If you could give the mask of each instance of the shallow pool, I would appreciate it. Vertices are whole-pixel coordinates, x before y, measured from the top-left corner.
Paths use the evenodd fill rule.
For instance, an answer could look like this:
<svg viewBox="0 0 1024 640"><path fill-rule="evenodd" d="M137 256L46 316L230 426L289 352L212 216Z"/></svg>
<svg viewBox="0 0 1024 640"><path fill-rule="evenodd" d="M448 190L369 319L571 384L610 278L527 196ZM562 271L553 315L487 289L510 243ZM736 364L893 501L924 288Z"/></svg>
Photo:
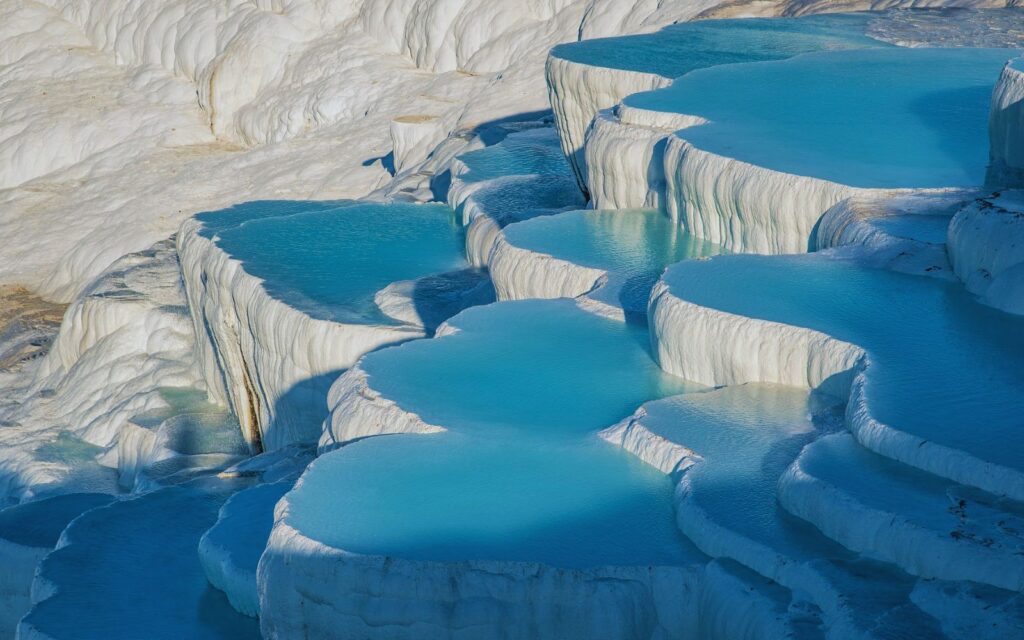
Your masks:
<svg viewBox="0 0 1024 640"><path fill-rule="evenodd" d="M602 67L657 74L669 78L676 78L694 70L723 64L782 59L810 51L889 46L864 34L872 19L871 14L851 14L825 15L795 18L707 20L673 25L652 34L586 40L554 47L551 55L574 62Z"/></svg>
<svg viewBox="0 0 1024 640"><path fill-rule="evenodd" d="M723 253L723 249L714 244L690 235L663 213L652 209L635 210L580 210L531 220L511 225L504 230L505 241L517 247L553 256L579 265L607 271L622 284L618 302L625 308L646 308L648 294L666 266L683 260Z"/></svg>
<svg viewBox="0 0 1024 640"><path fill-rule="evenodd" d="M891 48L811 53L781 61L731 65L695 71L678 80L668 89L629 96L624 102L633 107L697 115L711 122L688 130L681 136L700 149L780 172L813 177L864 188L935 187L970 187L984 184L988 158L988 115L991 91L1005 62L1019 51L1011 49L917 49Z"/></svg>
<svg viewBox="0 0 1024 640"><path fill-rule="evenodd" d="M1024 467L1024 319L980 304L957 283L863 267L851 261L815 254L800 256L768 257L737 255L675 265L665 276L673 294L690 302L736 314L818 330L867 349L870 359L866 390L872 415L884 424L919 437L1019 471Z"/></svg>
<svg viewBox="0 0 1024 640"><path fill-rule="evenodd" d="M238 205L222 212L199 214L198 219L204 223L204 231L221 249L242 262L246 272L261 279L270 295L317 317L340 321L366 323L393 323L374 303L374 294L393 282L414 279L431 274L468 268L464 255L464 233L450 208L439 204L377 203L342 201L331 202L260 201Z"/></svg>
<svg viewBox="0 0 1024 640"><path fill-rule="evenodd" d="M471 559L537 561L563 567L684 564L693 553L674 525L670 479L596 437L596 432L627 416L644 401L685 391L685 383L660 371L649 355L645 330L584 312L569 300L506 302L472 309L453 319L460 332L438 339L414 342L370 354L362 362L372 388L430 423L449 429L438 435L398 435L364 439L323 456L305 473L299 487L290 494L289 523L313 539L350 551L427 560Z"/></svg>
<svg viewBox="0 0 1024 640"><path fill-rule="evenodd" d="M448 195L449 204L459 212L459 217L466 226L479 216L485 216L500 227L518 221L559 212L574 207L586 205L576 185L572 171L561 150L558 135L552 127L543 127L510 134L499 143L459 155L455 166L451 190Z"/></svg>
<svg viewBox="0 0 1024 640"><path fill-rule="evenodd" d="M86 511L109 504L115 497L100 493L72 493L59 495L10 507L0 510L0 539L26 547L43 548L50 548L55 546L68 523Z"/></svg>
<svg viewBox="0 0 1024 640"><path fill-rule="evenodd" d="M750 384L724 388L706 393L687 394L647 404L641 421L648 430L697 454L701 461L685 472L687 478L686 491L681 496L690 507L679 519L684 529L691 529L698 545L707 548L724 542L707 538L715 535L715 529L707 529L706 521L744 538L763 545L775 552L794 559L845 555L805 524L786 516L775 499L777 480L805 446L819 435L819 426L834 426L841 418L834 407L803 390L779 385ZM744 549L732 548L731 553L742 553Z"/></svg>

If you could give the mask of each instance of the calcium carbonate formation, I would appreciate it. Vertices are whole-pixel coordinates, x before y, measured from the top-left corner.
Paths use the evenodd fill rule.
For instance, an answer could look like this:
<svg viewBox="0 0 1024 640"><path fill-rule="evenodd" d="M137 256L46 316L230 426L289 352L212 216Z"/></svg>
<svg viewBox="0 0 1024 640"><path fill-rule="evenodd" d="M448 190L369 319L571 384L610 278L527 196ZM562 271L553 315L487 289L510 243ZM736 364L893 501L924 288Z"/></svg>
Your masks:
<svg viewBox="0 0 1024 640"><path fill-rule="evenodd" d="M936 2L946 8L820 14L830 3L611 0L275 2L7 1L0 13L0 279L67 306L58 333L37 319L50 309L18 288L0 336L0 638L552 638L567 639L916 638L1024 638L1024 225L1024 13L1001 2ZM844 10L890 9L893 2L852 2Z"/></svg>

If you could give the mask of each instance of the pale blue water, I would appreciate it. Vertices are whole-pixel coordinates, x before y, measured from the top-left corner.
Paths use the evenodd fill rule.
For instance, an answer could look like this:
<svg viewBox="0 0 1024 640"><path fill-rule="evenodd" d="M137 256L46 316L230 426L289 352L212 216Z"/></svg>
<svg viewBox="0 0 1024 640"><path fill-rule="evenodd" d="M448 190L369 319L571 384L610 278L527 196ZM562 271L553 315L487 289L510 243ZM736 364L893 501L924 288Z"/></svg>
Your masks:
<svg viewBox="0 0 1024 640"><path fill-rule="evenodd" d="M691 556L672 521L671 488L667 479L626 453L594 439L562 446L546 442L526 444L457 434L438 436L389 436L361 441L343 450L328 454L307 472L302 488L292 494L293 520L306 535L349 551L437 561L484 560L535 561L562 567L585 567L597 565L680 565ZM347 487L327 499L323 494L331 487Z"/></svg>
<svg viewBox="0 0 1024 640"><path fill-rule="evenodd" d="M690 235L663 213L652 209L640 210L585 210L562 213L510 225L504 232L505 239L514 246L554 256L576 264L608 271L624 281L620 303L627 307L646 306L648 294L666 266L683 260L722 253L723 249L714 244Z"/></svg>
<svg viewBox="0 0 1024 640"><path fill-rule="evenodd" d="M322 456L307 470L299 487L289 495L291 524L313 539L354 552L433 560L479 559L537 561L564 567L679 564L689 560L693 553L674 525L670 480L627 453L599 440L594 433L627 416L644 401L685 391L685 383L659 371L649 354L644 330L583 312L568 300L510 302L471 309L454 319L461 332L440 339L412 342L368 355L363 362L371 387L427 421L450 429L444 434L369 438Z"/></svg>
<svg viewBox="0 0 1024 640"><path fill-rule="evenodd" d="M318 317L340 321L384 323L393 322L381 313L374 302L374 293L394 282L468 267L463 256L464 234L451 209L443 205L396 203L263 201L244 204L219 212L200 214L206 231L224 251L241 262L248 273L262 279L269 294Z"/></svg>
<svg viewBox="0 0 1024 640"><path fill-rule="evenodd" d="M686 470L688 504L697 507L711 523L756 544L792 562L813 563L813 569L856 610L864 627L874 627L885 615L886 629L896 637L933 636L935 622L907 604L915 579L891 567L862 558L822 535L815 527L787 513L776 500L778 479L803 449L823 432L838 428L843 414L835 399L811 395L804 390L778 385L752 384L724 388L708 393L691 393L647 404L643 425L660 436L688 448L700 456L702 462ZM757 552L751 561L749 544L743 542L739 547L724 545L725 557L742 558L762 571L775 571L775 557ZM714 530L710 532L698 526L693 534L698 545L719 547L724 542ZM849 466L848 460L831 461L839 471ZM813 601L827 594L810 594Z"/></svg>
<svg viewBox="0 0 1024 640"><path fill-rule="evenodd" d="M663 373L649 355L647 331L582 311L570 300L509 302L471 309L456 317L460 333L437 340L411 342L397 348L383 350L366 357L361 365L375 390L421 416L427 422L463 432L486 432L487 436L505 435L516 438L575 439L613 424L648 399L678 393L686 387L680 379Z"/></svg>
<svg viewBox="0 0 1024 640"><path fill-rule="evenodd" d="M671 268L666 277L674 294L693 302L732 313L814 329L866 348L871 358L867 390L873 415L881 422L935 443L963 450L979 458L1019 470L1024 469L1024 331L1024 319L979 304L958 284L863 267L850 262L815 254L802 256L766 257L739 255L682 263Z"/></svg>
<svg viewBox="0 0 1024 640"><path fill-rule="evenodd" d="M572 178L564 176L547 176L535 175L525 176L513 175L499 182L486 186L473 194L473 199L483 213L501 227L512 223L534 218L559 213L568 209L582 207L585 203ZM467 224L472 220L464 219Z"/></svg>
<svg viewBox="0 0 1024 640"><path fill-rule="evenodd" d="M552 51L552 55L575 62L604 67L657 74L669 78L676 78L694 70L724 64L783 59L809 51L888 46L863 34L873 18L868 14L835 14L795 18L711 20L677 24L652 34L586 40L557 46Z"/></svg>
<svg viewBox="0 0 1024 640"><path fill-rule="evenodd" d="M842 417L814 404L806 391L778 385L743 385L706 393L689 394L648 404L644 425L653 432L698 454L704 461L689 471L690 500L704 510L714 522L749 539L761 542L791 557L804 558L816 554L836 554L838 549L804 524L789 518L774 499L778 479L804 446L816 438L818 430L810 414L816 413L838 421Z"/></svg>
<svg viewBox="0 0 1024 640"><path fill-rule="evenodd" d="M812 53L781 61L730 65L695 71L676 81L671 88L630 96L623 102L636 107L698 115L712 122L686 130L684 137L700 149L778 171L824 179L852 186L873 188L975 186L984 184L988 155L987 123L991 91L1005 62L1020 50L1006 49L914 49L890 48Z"/></svg>
<svg viewBox="0 0 1024 640"><path fill-rule="evenodd" d="M97 638L135 640L140 638L177 640L182 638L232 640L259 638L258 622L234 612L223 594L208 584L196 551L200 535L216 521L218 509L231 492L240 486L238 481L207 480L164 489L92 511L73 522L65 534L70 544L49 555L40 565L39 574L56 586L56 595L36 605L22 622L53 639Z"/></svg>
<svg viewBox="0 0 1024 640"><path fill-rule="evenodd" d="M183 455L221 454L246 455L250 453L248 446L241 434L241 430L236 420L229 414L225 413L183 413L168 419L161 424L158 431L158 441L161 446Z"/></svg>

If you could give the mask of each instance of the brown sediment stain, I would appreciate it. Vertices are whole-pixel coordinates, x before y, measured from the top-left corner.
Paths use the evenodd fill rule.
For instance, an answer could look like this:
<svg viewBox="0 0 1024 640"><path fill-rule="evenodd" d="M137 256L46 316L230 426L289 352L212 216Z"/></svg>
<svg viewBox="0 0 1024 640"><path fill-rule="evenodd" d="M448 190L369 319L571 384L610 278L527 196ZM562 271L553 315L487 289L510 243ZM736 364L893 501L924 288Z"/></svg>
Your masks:
<svg viewBox="0 0 1024 640"><path fill-rule="evenodd" d="M30 361L43 357L48 352L59 329L67 305L43 300L21 285L0 285L0 371L13 371Z"/></svg>
<svg viewBox="0 0 1024 640"><path fill-rule="evenodd" d="M262 441L260 403L246 362L239 344L240 359L242 371L242 380L245 397L245 410L247 414L242 422L246 425L248 431L247 437L254 454L264 453L264 447Z"/></svg>

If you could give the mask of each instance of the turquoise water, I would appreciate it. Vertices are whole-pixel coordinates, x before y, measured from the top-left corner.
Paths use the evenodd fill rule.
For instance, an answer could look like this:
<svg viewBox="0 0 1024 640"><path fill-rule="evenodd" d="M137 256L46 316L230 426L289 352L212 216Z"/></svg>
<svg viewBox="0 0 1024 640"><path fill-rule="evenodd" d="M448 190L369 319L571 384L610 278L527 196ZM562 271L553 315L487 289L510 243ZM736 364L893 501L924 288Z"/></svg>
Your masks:
<svg viewBox="0 0 1024 640"><path fill-rule="evenodd" d="M198 216L219 247L241 262L248 273L262 279L269 294L318 317L339 321L384 323L393 322L381 313L374 302L376 292L394 282L468 267L463 256L464 233L448 207L436 204L420 205L403 203L319 202L264 201L239 205L221 212L208 213Z"/></svg>
<svg viewBox="0 0 1024 640"><path fill-rule="evenodd" d="M569 212L510 225L504 232L505 239L514 246L549 255L577 264L607 271L624 281L620 302L627 308L646 307L648 294L666 266L683 260L723 253L720 247L690 235L660 211L649 210L585 210Z"/></svg>
<svg viewBox="0 0 1024 640"><path fill-rule="evenodd" d="M471 309L457 317L458 334L431 341L416 341L394 349L383 350L365 358L362 364L372 387L407 410L415 412L427 422L462 432L484 432L490 437L505 435L516 438L575 439L608 426L628 415L645 400L681 392L686 387L681 380L663 373L649 355L647 331L582 311L568 300L511 302Z"/></svg>
<svg viewBox="0 0 1024 640"><path fill-rule="evenodd" d="M525 445L514 441L449 434L438 436L392 436L368 439L330 454L308 471L301 489L292 494L293 521L304 534L349 551L435 561L486 560L534 561L571 568L601 565L669 565L685 563L689 556L672 520L671 489L666 477L642 465L637 459L594 439L572 445L542 442ZM328 499L321 495L332 487L349 487Z"/></svg>
<svg viewBox="0 0 1024 640"><path fill-rule="evenodd" d="M818 330L867 349L871 360L866 389L873 415L881 422L934 443L962 450L979 458L1024 471L1024 319L979 304L959 284L863 267L851 262L814 254L802 256L766 257L739 255L682 263L671 268L666 277L674 294L688 301L732 313Z"/></svg>
<svg viewBox="0 0 1024 640"><path fill-rule="evenodd" d="M501 227L512 223L534 218L559 213L569 208L583 207L585 203L571 178L563 176L528 176L512 175L507 178L474 192L473 199L477 206L477 211L481 212ZM465 223L472 222L463 215Z"/></svg>
<svg viewBox="0 0 1024 640"><path fill-rule="evenodd" d="M159 445L177 453L188 456L207 454L223 454L245 456L250 452L236 420L229 414L223 413L183 413L168 419L162 423L158 431Z"/></svg>
<svg viewBox="0 0 1024 640"><path fill-rule="evenodd" d="M700 149L778 171L824 179L859 188L982 186L988 161L988 116L991 91L1005 62L1019 50L1009 49L914 49L890 48L804 54L790 60L732 65L694 71L663 90L630 96L623 102L636 107L698 115L712 122L686 130L685 138Z"/></svg>
<svg viewBox="0 0 1024 640"><path fill-rule="evenodd" d="M365 439L320 457L304 475L299 487L289 495L291 524L310 537L349 551L430 560L474 559L536 561L564 567L681 564L693 554L673 523L671 481L630 455L598 439L594 433L627 416L644 401L685 391L685 383L659 371L649 354L644 330L584 312L567 300L509 302L471 309L455 318L459 333L375 352L362 361L372 389L448 432L432 435L397 435Z"/></svg>
<svg viewBox="0 0 1024 640"><path fill-rule="evenodd" d="M223 595L208 584L196 551L200 535L215 522L220 505L240 484L236 481L205 480L160 490L91 511L74 522L65 533L69 544L49 555L40 565L39 574L56 586L56 594L35 606L22 622L53 639L99 638L132 640L140 638L176 640L182 638L233 640L259 638L258 622L234 612Z"/></svg>
<svg viewBox="0 0 1024 640"><path fill-rule="evenodd" d="M656 74L669 78L676 78L694 70L724 64L782 59L810 51L888 46L863 34L871 21L870 14L840 14L793 18L709 20L673 25L653 34L587 40L557 46L551 51L554 56L583 64Z"/></svg>

